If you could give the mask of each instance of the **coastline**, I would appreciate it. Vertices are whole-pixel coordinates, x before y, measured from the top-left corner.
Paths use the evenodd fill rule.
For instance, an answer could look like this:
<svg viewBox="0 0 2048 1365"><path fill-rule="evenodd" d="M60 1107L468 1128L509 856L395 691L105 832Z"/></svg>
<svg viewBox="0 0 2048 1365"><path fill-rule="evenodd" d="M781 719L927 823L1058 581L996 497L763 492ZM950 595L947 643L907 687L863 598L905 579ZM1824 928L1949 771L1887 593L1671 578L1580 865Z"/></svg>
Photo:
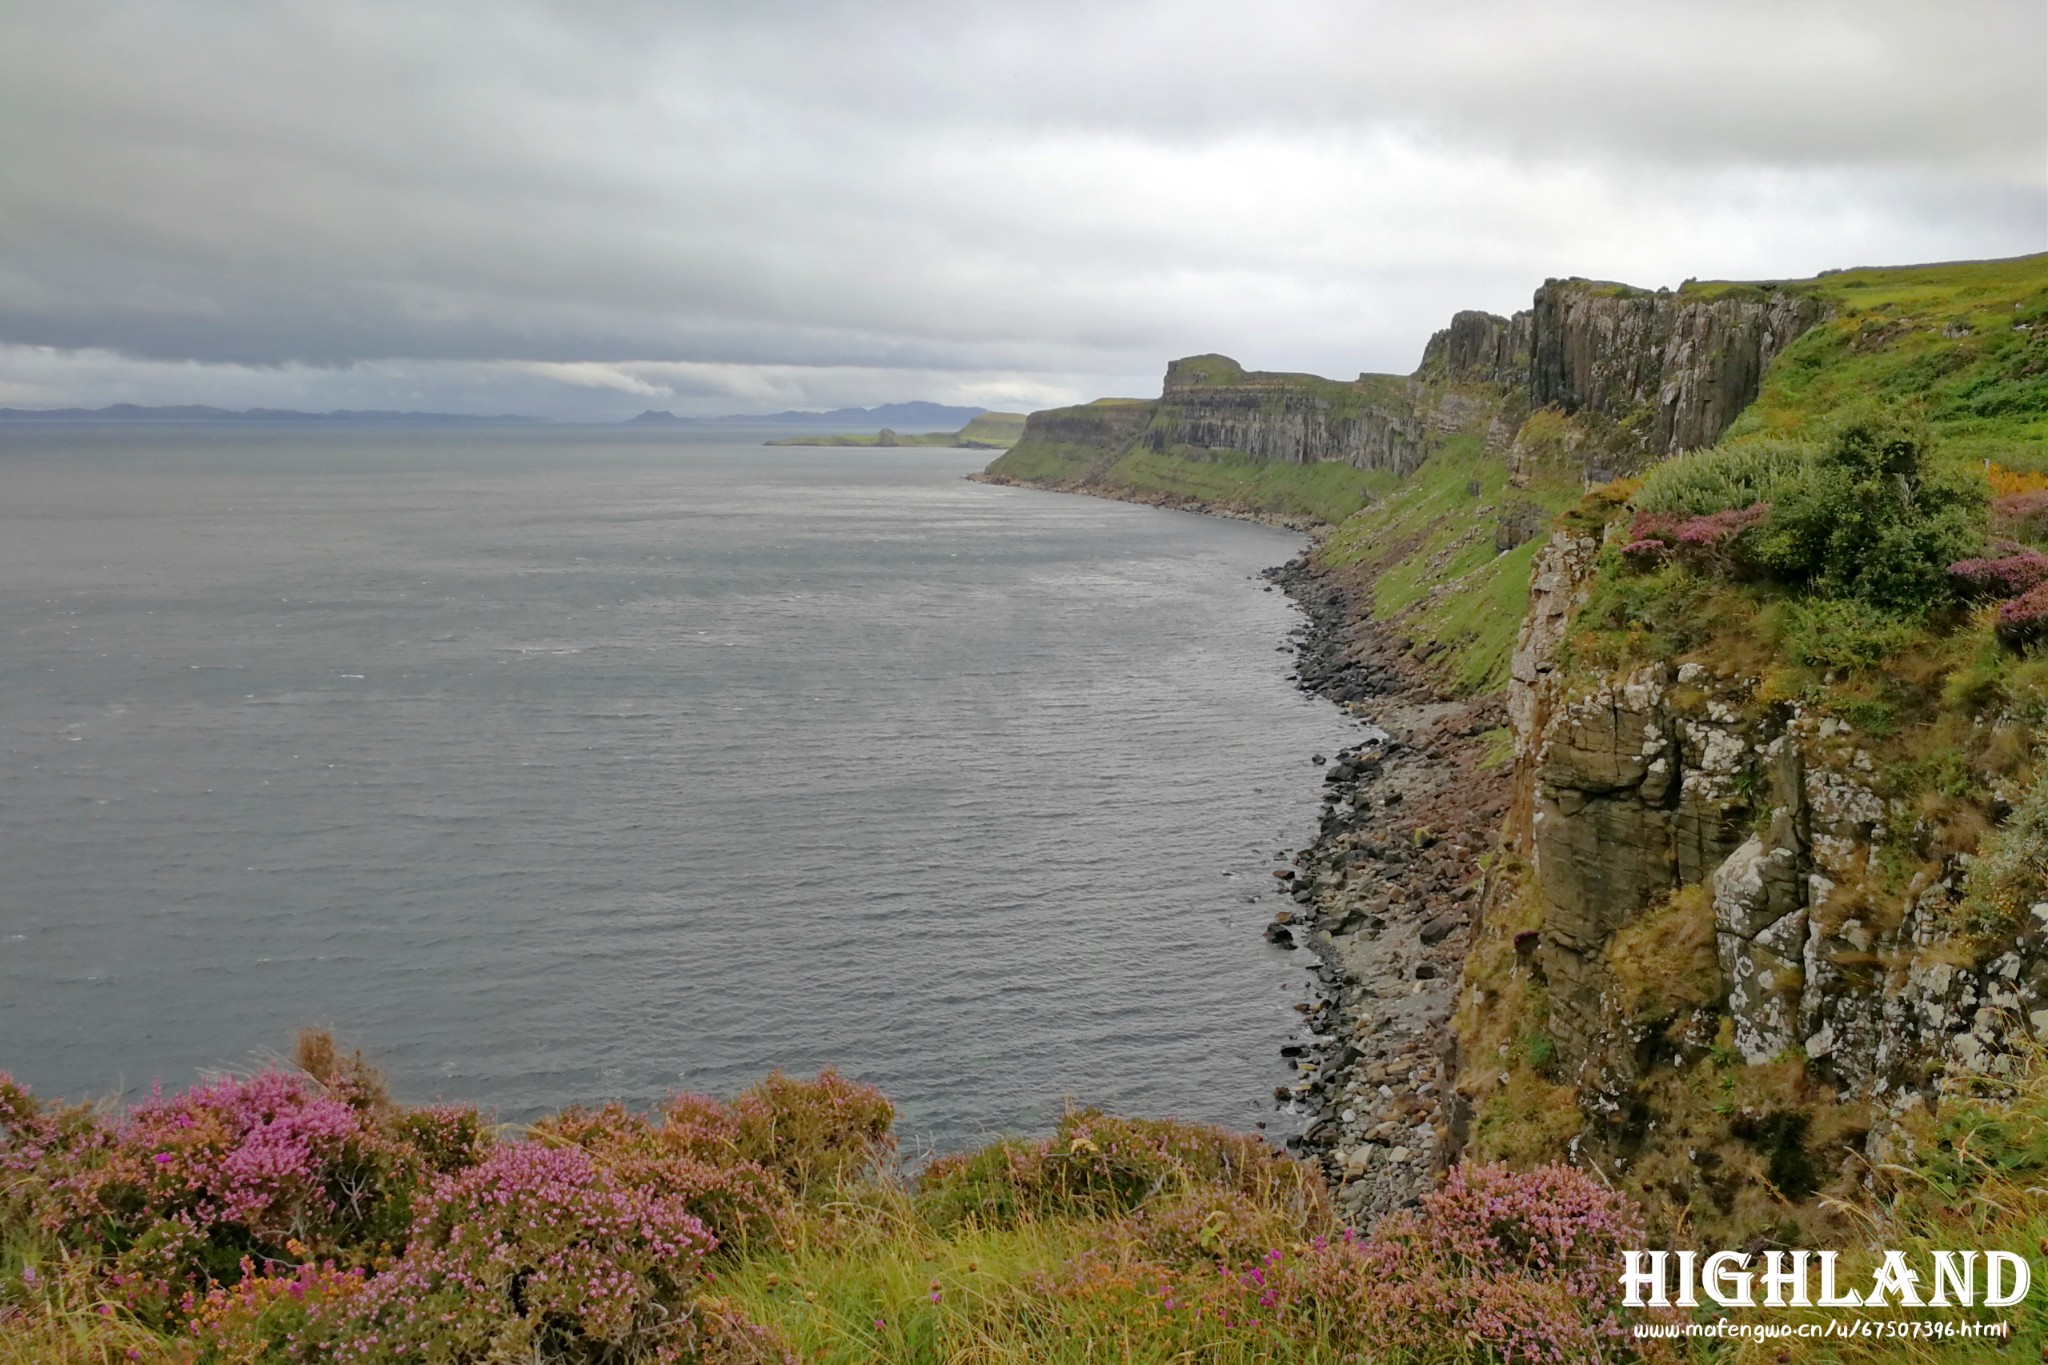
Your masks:
<svg viewBox="0 0 2048 1365"><path fill-rule="evenodd" d="M1305 1075L1288 1096L1307 1113L1303 1131L1289 1146L1322 1166L1344 1217L1361 1226L1420 1200L1458 1153L1463 1125L1452 1104L1456 1058L1450 1025L1465 956L1483 898L1484 856L1493 846L1506 803L1506 761L1489 762L1487 734L1504 722L1499 698L1445 699L1418 676L1393 639L1363 610L1370 581L1348 579L1314 564L1311 552L1267 572L1308 618L1295 684L1368 723L1367 735L1323 766L1324 810L1317 837L1293 859L1290 901L1275 923L1316 956L1325 998L1309 1017L1317 1038L1298 1063Z"/></svg>
<svg viewBox="0 0 2048 1365"><path fill-rule="evenodd" d="M1311 518L1278 514L1248 509L1222 508L1191 496L1079 486L1054 487L991 474L984 470L962 476L969 481L995 486L1024 488L1038 491L1080 495L1263 525L1309 535L1318 540L1331 529L1327 523Z"/></svg>
<svg viewBox="0 0 2048 1365"><path fill-rule="evenodd" d="M1464 1123L1454 1106L1456 1058L1451 1025L1465 955L1484 898L1485 856L1494 846L1506 805L1509 765L1504 756L1490 763L1486 734L1506 724L1499 697L1459 700L1442 697L1405 658L1402 646L1369 616L1370 578L1327 570L1313 559L1327 523L1211 505L1197 498L1086 487L1051 488L984 473L966 475L971 481L1084 495L1261 524L1309 534L1310 547L1263 576L1290 597L1306 618L1296 632L1294 685L1339 707L1366 727L1360 740L1331 756L1316 755L1325 793L1315 836L1273 875L1285 904L1265 930L1268 941L1305 949L1314 957L1322 998L1305 1014L1303 1036L1282 1041L1279 1051L1301 1076L1274 1096L1301 1118L1289 1150L1321 1167L1345 1219L1359 1226L1419 1201L1458 1154Z"/></svg>

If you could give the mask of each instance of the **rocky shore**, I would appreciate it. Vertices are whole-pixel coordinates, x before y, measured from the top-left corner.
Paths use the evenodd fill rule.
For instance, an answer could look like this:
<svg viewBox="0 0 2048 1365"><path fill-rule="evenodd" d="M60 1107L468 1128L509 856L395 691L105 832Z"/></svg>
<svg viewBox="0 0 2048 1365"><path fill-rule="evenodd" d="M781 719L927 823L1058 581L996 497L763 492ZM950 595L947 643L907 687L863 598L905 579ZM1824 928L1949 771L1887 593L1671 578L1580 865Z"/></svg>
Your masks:
<svg viewBox="0 0 2048 1365"><path fill-rule="evenodd" d="M1362 606L1369 585L1328 573L1303 556L1267 574L1303 608L1308 622L1299 629L1297 684L1365 721L1360 742L1334 755L1317 755L1325 792L1319 835L1274 875L1288 906L1278 912L1266 936L1314 952L1325 995L1307 1014L1305 1035L1282 1048L1302 1076L1275 1096L1305 1113L1305 1129L1289 1145L1322 1165L1347 1219L1360 1226L1419 1199L1455 1153L1457 1121L1452 1102L1455 1059L1449 1023L1508 792L1508 756L1499 740L1504 719L1498 700L1447 702L1417 677L1403 646L1370 621Z"/></svg>

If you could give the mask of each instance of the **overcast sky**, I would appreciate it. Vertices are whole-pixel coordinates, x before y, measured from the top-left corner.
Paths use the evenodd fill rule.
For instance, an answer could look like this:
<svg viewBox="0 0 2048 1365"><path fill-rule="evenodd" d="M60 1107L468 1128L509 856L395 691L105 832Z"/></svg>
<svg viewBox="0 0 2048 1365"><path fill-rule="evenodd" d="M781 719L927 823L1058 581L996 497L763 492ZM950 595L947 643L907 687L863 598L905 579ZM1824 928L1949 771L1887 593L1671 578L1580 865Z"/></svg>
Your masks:
<svg viewBox="0 0 2048 1365"><path fill-rule="evenodd" d="M0 406L202 401L230 406L399 407L611 418L654 406L697 414L926 399L1023 410L1108 393L1152 394L1168 358L1214 349L1257 369L1409 371L1429 333L1461 306L1511 312L1548 276L1589 275L1655 286L1697 277L1790 278L1837 266L2012 255L2048 249L2048 6L2039 0L1398 3L1226 0L876 3L434 0L0 0Z"/></svg>

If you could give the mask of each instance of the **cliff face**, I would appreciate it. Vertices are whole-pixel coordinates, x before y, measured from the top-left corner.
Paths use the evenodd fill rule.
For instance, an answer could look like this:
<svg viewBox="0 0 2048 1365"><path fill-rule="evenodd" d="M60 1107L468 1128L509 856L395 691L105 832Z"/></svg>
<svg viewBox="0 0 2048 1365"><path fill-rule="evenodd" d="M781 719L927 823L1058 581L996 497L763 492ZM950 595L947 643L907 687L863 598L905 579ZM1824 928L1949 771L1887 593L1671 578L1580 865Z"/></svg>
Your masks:
<svg viewBox="0 0 2048 1365"><path fill-rule="evenodd" d="M1653 293L1574 280L1548 282L1537 292L1532 313L1528 387L1534 406L1555 405L1568 413L1589 412L1627 427L1639 451L1656 455L1711 445L1757 395L1763 372L1781 349L1826 316L1826 307L1812 295L1744 287L1711 297L1665 292Z"/></svg>
<svg viewBox="0 0 2048 1365"><path fill-rule="evenodd" d="M1577 1141L1620 1173L1689 1151L1703 1190L1731 1181L1715 1142L1746 1152L1764 1129L1813 1173L1794 1201L1861 1159L1886 1160L1903 1115L1930 1102L1943 1075L2000 1074L2048 1028L2048 904L2034 906L2017 938L1988 943L1958 913L1967 858L1955 856L1915 803L1884 795L1882 762L1855 728L1768 693L1760 678L1731 663L1644 663L1622 676L1572 677L1559 658L1572 619L1593 588L1601 537L1572 529L1556 531L1538 554L1506 699L1517 762L1504 843L1525 870L1521 886L1498 880L1488 913L1513 941L1467 975L1480 996L1542 1000L1516 1027L1538 1027L1554 1051L1544 1067L1576 1109ZM1782 1088L1748 1107L1698 1113L1697 1078L1735 1061ZM1468 1071L1461 1081L1467 1104L1483 1111L1499 1078ZM1883 863L1901 858L1922 868L1899 893L1884 891ZM1470 1062L1480 1032L1467 1017L1464 1044Z"/></svg>
<svg viewBox="0 0 2048 1365"><path fill-rule="evenodd" d="M1033 414L1017 447L988 471L996 479L1316 522L1335 522L1372 499L1370 482L1354 481L1341 496L1306 497L1290 477L1218 479L1216 469L1174 470L1231 459L1255 466L1343 466L1369 474L1409 476L1449 437L1489 427L1489 448L1524 450L1516 431L1531 408L1571 417L1569 463L1599 479L1679 449L1710 444L1755 396L1763 372L1782 347L1825 316L1825 306L1809 295L1736 285L1710 295L1653 293L1579 281L1552 281L1537 292L1534 308L1507 317L1465 310L1431 338L1413 376L1363 374L1349 383L1311 375L1249 371L1222 355L1193 356L1171 363L1156 401L1117 400Z"/></svg>
<svg viewBox="0 0 2048 1365"><path fill-rule="evenodd" d="M1432 334L1415 375L1419 378L1443 377L1458 381L1492 383L1508 388L1526 385L1535 314L1527 309L1508 318L1468 309L1455 314L1449 327Z"/></svg>
<svg viewBox="0 0 2048 1365"><path fill-rule="evenodd" d="M1143 439L1148 448L1160 452L1219 450L1239 451L1259 461L1329 462L1405 474L1419 464L1424 451L1419 386L1393 376L1364 376L1350 385L1306 375L1246 371L1226 357L1204 356L1174 361L1168 368L1155 415Z"/></svg>
<svg viewBox="0 0 2048 1365"><path fill-rule="evenodd" d="M1105 400L1085 405L1034 412L1027 417L1020 443L1033 442L1046 446L1070 448L1077 451L1097 451L1108 460L1129 447L1146 430L1156 406L1151 402Z"/></svg>

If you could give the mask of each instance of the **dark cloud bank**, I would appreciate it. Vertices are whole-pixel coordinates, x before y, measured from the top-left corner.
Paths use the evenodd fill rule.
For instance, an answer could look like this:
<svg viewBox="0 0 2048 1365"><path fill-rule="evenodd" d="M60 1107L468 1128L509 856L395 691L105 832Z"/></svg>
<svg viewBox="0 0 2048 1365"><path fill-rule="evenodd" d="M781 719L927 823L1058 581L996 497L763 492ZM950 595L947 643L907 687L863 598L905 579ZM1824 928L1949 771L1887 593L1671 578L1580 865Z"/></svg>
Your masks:
<svg viewBox="0 0 2048 1365"><path fill-rule="evenodd" d="M2048 247L2048 21L2038 0L1832 4L1173 4L425 3L0 3L0 406L192 401L238 406L437 408L604 418L652 406L699 414L910 399L1024 408L1109 391L1150 392L1167 357L1222 348L1257 366L1335 373L1411 367L1427 332L1459 307L1515 308L1545 276L1571 273L1670 284L1687 275L1779 278L1840 265L2019 254Z"/></svg>

